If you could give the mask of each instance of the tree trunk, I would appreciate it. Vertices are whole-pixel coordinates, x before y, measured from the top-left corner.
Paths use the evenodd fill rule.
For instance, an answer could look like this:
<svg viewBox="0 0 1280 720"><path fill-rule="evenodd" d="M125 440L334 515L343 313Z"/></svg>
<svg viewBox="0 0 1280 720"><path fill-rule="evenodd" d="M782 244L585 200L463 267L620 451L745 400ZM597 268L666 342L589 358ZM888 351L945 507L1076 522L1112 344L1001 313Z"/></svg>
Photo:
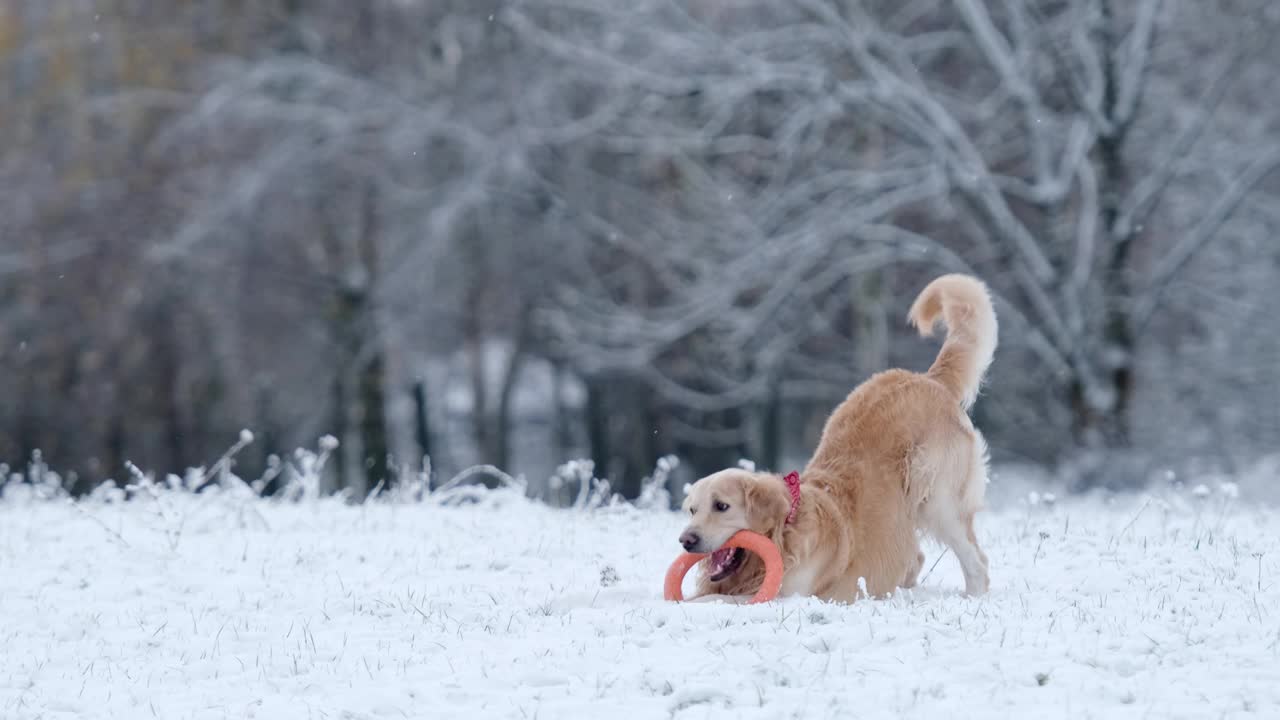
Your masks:
<svg viewBox="0 0 1280 720"><path fill-rule="evenodd" d="M552 432L552 441L555 452L554 458L558 461L567 460L574 446L572 429L570 424L569 411L564 402L565 390L565 367L563 363L556 361L553 365L553 396L552 400L554 414Z"/></svg>
<svg viewBox="0 0 1280 720"><path fill-rule="evenodd" d="M107 447L107 453L106 478L116 478L121 485L134 482L124 463L128 462L127 451L127 423L121 412L117 410L112 414L108 430Z"/></svg>
<svg viewBox="0 0 1280 720"><path fill-rule="evenodd" d="M260 460L260 475L265 475L272 455L281 456L280 448L284 435L274 418L273 409L275 405L274 391L269 382L260 377L255 383L254 404L255 425L253 429L256 435L255 444L258 450L257 456ZM262 490L263 495L273 495L279 490L281 478L277 477L271 480Z"/></svg>
<svg viewBox="0 0 1280 720"><path fill-rule="evenodd" d="M769 390L763 406L763 416L761 426L761 451L760 460L764 468L777 472L781 467L783 439L782 434L782 410L781 379L776 375L769 381Z"/></svg>
<svg viewBox="0 0 1280 720"><path fill-rule="evenodd" d="M469 365L472 403L471 419L474 445L480 461L490 463L494 461L491 455L494 447L496 430L492 422L486 372L487 366L487 349L485 345L485 329L483 321L484 281L487 263L483 248L483 243L475 238L468 238L470 242L464 252L467 264L468 284L466 290L463 332L470 361ZM485 475L482 481L489 488L497 487L497 479Z"/></svg>
<svg viewBox="0 0 1280 720"><path fill-rule="evenodd" d="M413 385L413 393L415 412L415 438L418 448L418 460L424 468L432 454L432 439L429 412L426 379L419 378ZM431 479L429 475L426 479L428 492L431 488Z"/></svg>
<svg viewBox="0 0 1280 720"><path fill-rule="evenodd" d="M491 421L493 425L491 455L493 464L505 470L510 469L512 449L511 445L515 391L518 387L520 374L525 360L532 329L530 306L526 304L517 320L518 324L499 393L498 403Z"/></svg>
<svg viewBox="0 0 1280 720"><path fill-rule="evenodd" d="M609 429L610 419L608 411L607 382L598 376L586 379L586 417L588 441L596 475L601 478L607 476L612 462L612 449L610 443Z"/></svg>
<svg viewBox="0 0 1280 720"><path fill-rule="evenodd" d="M468 349L472 402L471 420L474 444L480 460L484 461L492 446L492 430L489 420L489 405L485 372L486 361L484 344L478 336L478 331L472 323L468 323L468 336L467 345ZM482 481L488 486L493 486L494 480L486 476ZM468 314L476 314L479 310L469 310Z"/></svg>
<svg viewBox="0 0 1280 720"><path fill-rule="evenodd" d="M1108 329L1109 344L1116 357L1103 376L1105 383L1100 390L1106 396L1097 398L1089 398L1087 385L1078 379L1071 381L1069 395L1073 416L1073 435L1077 447L1089 450L1123 450L1130 447L1131 439L1129 412L1134 387L1134 375L1132 367L1133 345L1131 336L1124 327Z"/></svg>
<svg viewBox="0 0 1280 720"><path fill-rule="evenodd" d="M331 389L333 417L332 421L334 436L339 440L340 444L330 465L334 481L333 489L348 488L355 478L351 477L352 469L348 456L356 450L348 446L351 438L349 420L352 414L350 406L351 401L347 386L347 367L345 362L340 360ZM322 492L327 489L322 487Z"/></svg>
<svg viewBox="0 0 1280 720"><path fill-rule="evenodd" d="M367 326L371 323L367 292L362 281L348 279L338 291L334 319L334 332L339 350L333 390L334 426L340 443L334 463L338 490L347 489L357 498L362 498L377 480L370 480L374 466L371 453L385 452L386 440L383 394L381 387L383 372L383 356Z"/></svg>
<svg viewBox="0 0 1280 720"><path fill-rule="evenodd" d="M154 386L158 387L160 397L156 399L162 406L160 414L164 423L163 441L168 471L182 473L189 463L187 450L181 381L183 362L181 355L181 344L169 312L160 312L161 308L172 308L176 303L175 298L163 290L164 300L153 305L148 313L148 320L153 330L153 348L152 353Z"/></svg>
<svg viewBox="0 0 1280 720"><path fill-rule="evenodd" d="M1099 171L1099 199L1100 227L1108 249L1101 273L1103 312L1096 366L1105 385L1099 389L1104 397L1088 398L1088 389L1078 378L1071 384L1070 394L1076 445L1091 450L1122 450L1129 447L1131 440L1128 415L1134 380L1133 364L1135 341L1130 314L1134 300L1129 261L1137 230L1118 226L1123 197L1131 191L1130 173L1125 154L1128 126L1117 122L1109 132L1099 137L1096 148ZM1120 82L1114 49L1121 47L1111 1L1105 0L1099 4L1103 79L1103 106L1110 117L1119 118Z"/></svg>
<svg viewBox="0 0 1280 720"><path fill-rule="evenodd" d="M498 405L492 420L493 425L491 454L494 465L505 470L510 468L512 451L511 444L513 420L512 414L513 410L515 390L518 384L518 379L523 362L524 350L519 341L513 349L504 377L503 385L500 391Z"/></svg>
<svg viewBox="0 0 1280 720"><path fill-rule="evenodd" d="M643 479L651 473L660 454L658 450L659 417L653 402L653 396L644 383L633 379L623 386L627 401L623 404L626 414L618 429L621 436L618 445L622 450L614 490L627 499L633 499L639 496Z"/></svg>
<svg viewBox="0 0 1280 720"><path fill-rule="evenodd" d="M381 347L376 347L362 365L359 376L360 408L360 430L366 486L370 491L380 483L385 489L395 482L391 472L387 427L385 412L385 357Z"/></svg>
<svg viewBox="0 0 1280 720"><path fill-rule="evenodd" d="M854 368L859 381L888 366L889 327L885 310L887 289L883 271L871 271L852 278L851 299L853 319L853 338L855 346Z"/></svg>

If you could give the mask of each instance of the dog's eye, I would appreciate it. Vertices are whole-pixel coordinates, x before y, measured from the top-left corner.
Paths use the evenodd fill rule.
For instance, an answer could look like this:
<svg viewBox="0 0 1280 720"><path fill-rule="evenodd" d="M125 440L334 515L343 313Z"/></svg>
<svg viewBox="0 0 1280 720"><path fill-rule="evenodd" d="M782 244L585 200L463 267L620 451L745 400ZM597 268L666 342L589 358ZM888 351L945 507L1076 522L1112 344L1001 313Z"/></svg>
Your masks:
<svg viewBox="0 0 1280 720"><path fill-rule="evenodd" d="M718 512L724 512L728 510L730 506L726 503L722 501L717 501L714 506L714 509Z"/></svg>
<svg viewBox="0 0 1280 720"><path fill-rule="evenodd" d="M689 510L690 515L696 515L697 511L696 507L690 507Z"/></svg>

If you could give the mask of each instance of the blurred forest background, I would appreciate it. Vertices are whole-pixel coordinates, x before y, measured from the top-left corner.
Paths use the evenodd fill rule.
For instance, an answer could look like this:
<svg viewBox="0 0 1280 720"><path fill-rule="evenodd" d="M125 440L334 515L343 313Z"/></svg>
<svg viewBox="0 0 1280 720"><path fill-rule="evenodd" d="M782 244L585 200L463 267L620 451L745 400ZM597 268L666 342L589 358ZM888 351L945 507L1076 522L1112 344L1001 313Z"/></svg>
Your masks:
<svg viewBox="0 0 1280 720"><path fill-rule="evenodd" d="M438 477L480 461L526 475L540 489L561 461L588 456L620 492L633 495L660 455L678 455L687 478L750 458L773 469L805 461L828 411L862 378L889 365L926 368L938 345L910 335L903 318L913 295L939 272L975 272L997 292L1002 345L975 416L998 461L1035 464L1078 485L1133 485L1175 468L1237 472L1276 453L1280 429L1280 172L1280 4L1262 0L0 0L0 460L19 467L37 450L81 491L123 473L124 462L170 472L213 461L247 426L258 440L238 457L242 476L327 433L342 440L330 482L359 494L431 459Z"/></svg>

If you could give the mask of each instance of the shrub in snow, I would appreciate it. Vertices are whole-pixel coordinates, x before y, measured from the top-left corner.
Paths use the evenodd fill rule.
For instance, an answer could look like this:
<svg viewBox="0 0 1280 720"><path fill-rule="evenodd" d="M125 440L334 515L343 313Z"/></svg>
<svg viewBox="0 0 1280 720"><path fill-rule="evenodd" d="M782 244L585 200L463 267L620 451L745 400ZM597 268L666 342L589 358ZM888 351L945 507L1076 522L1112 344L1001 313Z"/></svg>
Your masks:
<svg viewBox="0 0 1280 720"><path fill-rule="evenodd" d="M612 502L611 485L607 479L595 478L594 473L594 461L585 459L571 460L559 466L548 484L554 489L577 486L578 492L572 507L579 510L590 510L599 508Z"/></svg>
<svg viewBox="0 0 1280 720"><path fill-rule="evenodd" d="M671 454L659 459L652 475L644 479L641 486L641 490L634 504L638 508L648 510L667 510L671 508L671 495L667 487L671 473L679 466L679 459Z"/></svg>

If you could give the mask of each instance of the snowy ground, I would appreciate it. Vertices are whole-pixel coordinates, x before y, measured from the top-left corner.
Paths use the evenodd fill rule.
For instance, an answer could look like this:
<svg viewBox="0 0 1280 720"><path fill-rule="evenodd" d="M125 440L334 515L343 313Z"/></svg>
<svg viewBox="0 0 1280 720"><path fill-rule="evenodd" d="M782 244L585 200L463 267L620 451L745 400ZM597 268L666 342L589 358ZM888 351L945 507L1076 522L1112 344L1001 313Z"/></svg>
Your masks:
<svg viewBox="0 0 1280 720"><path fill-rule="evenodd" d="M992 564L993 592L980 599L964 598L954 558L944 557L916 592L846 607L799 599L752 607L669 604L659 599L662 573L676 553L677 515L625 509L579 512L547 509L502 491L473 506L296 504L188 496L120 504L0 499L0 718L546 718L694 718L1277 717L1280 713L1280 515L1215 490L1202 498L1189 491L1145 498L1010 505L987 514L979 530Z"/></svg>

